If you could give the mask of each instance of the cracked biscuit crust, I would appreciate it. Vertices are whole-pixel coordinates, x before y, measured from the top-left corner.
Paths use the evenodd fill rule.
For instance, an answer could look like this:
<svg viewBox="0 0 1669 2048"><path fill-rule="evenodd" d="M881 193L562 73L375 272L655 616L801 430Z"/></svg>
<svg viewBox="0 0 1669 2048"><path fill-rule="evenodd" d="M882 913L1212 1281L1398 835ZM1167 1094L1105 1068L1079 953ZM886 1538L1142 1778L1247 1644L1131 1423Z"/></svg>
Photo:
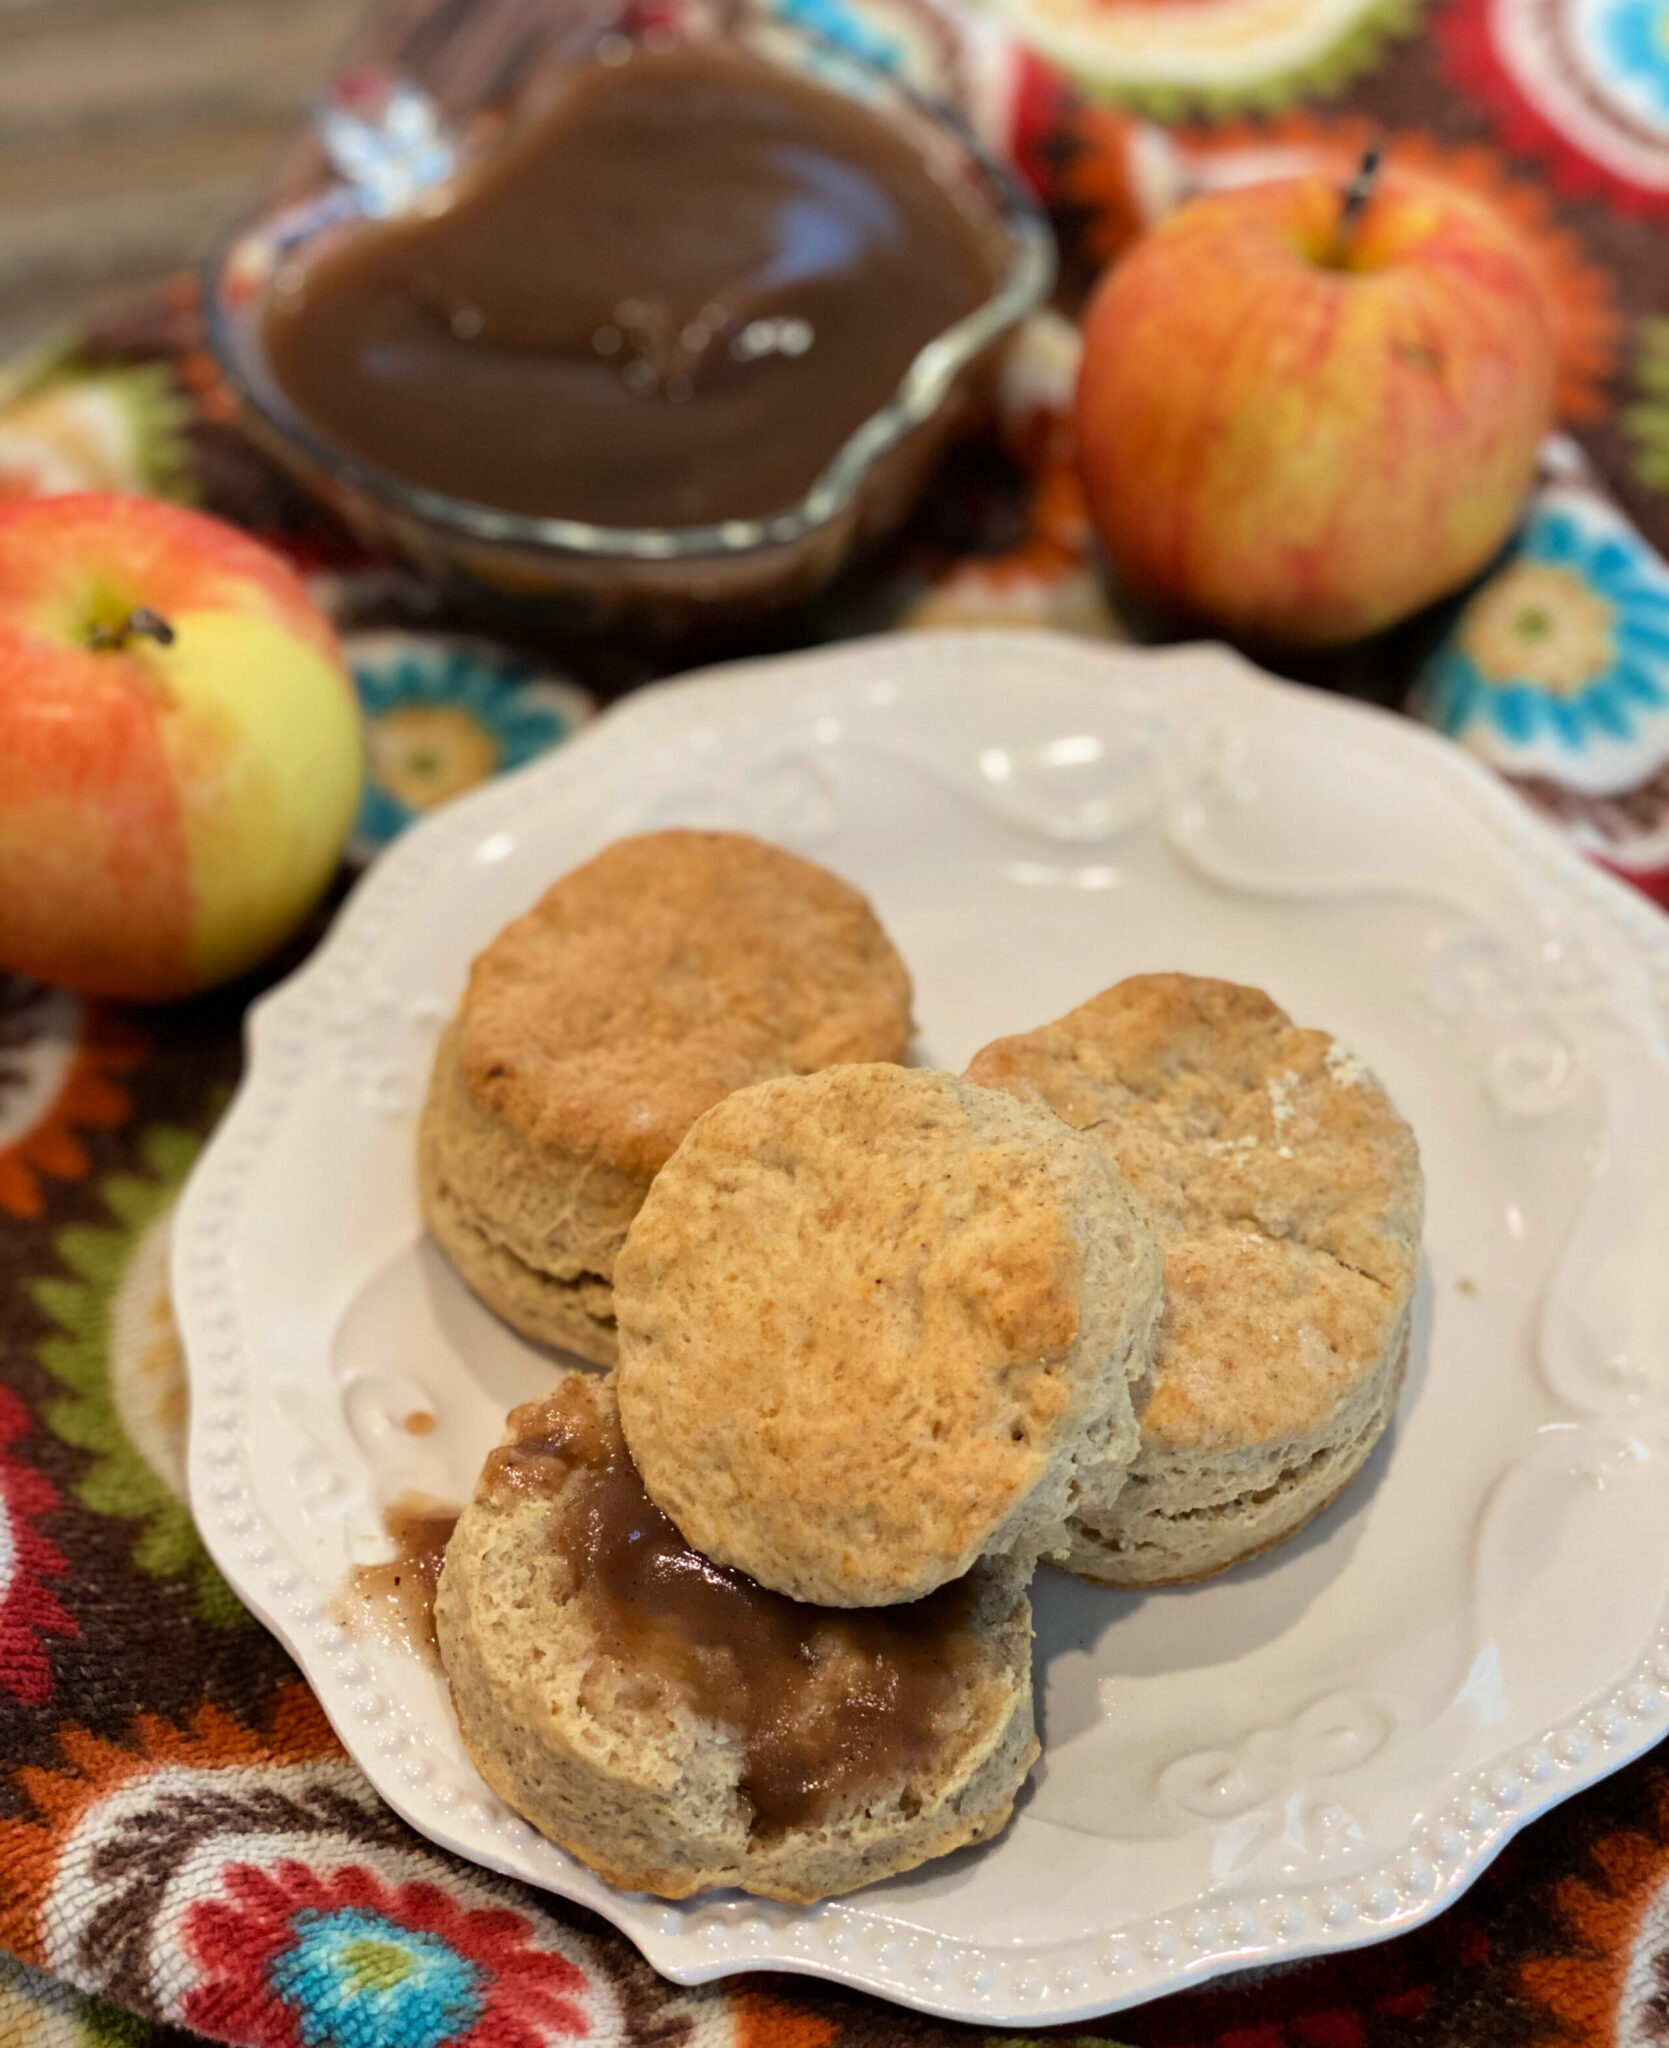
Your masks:
<svg viewBox="0 0 1669 2048"><path fill-rule="evenodd" d="M1378 1393L1399 1379L1423 1213L1423 1186L1415 1138L1374 1077L1325 1032L1298 1028L1264 992L1214 980L1172 974L1133 977L1042 1029L987 1046L970 1065L969 1077L1047 1107L1109 1148L1164 1246L1167 1299L1128 1497L1089 1503L1101 1541L1116 1551L1122 1520L1143 1519L1142 1550L1153 1552L1153 1515L1136 1504L1157 1490L1179 1529L1170 1555L1149 1554L1128 1584L1204 1575L1249 1554L1253 1523L1267 1536L1269 1500L1249 1501L1283 1474L1299 1496L1280 1520L1289 1534L1358 1468L1391 1412ZM1213 1508L1209 1533L1189 1510ZM1364 1439L1364 1412L1379 1422Z"/></svg>

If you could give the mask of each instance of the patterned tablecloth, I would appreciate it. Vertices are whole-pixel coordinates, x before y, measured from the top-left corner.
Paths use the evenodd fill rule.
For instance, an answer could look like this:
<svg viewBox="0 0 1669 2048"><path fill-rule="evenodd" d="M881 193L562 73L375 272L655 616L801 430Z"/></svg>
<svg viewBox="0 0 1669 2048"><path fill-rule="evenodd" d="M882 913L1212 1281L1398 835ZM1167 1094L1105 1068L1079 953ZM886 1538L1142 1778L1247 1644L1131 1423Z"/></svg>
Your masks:
<svg viewBox="0 0 1669 2048"><path fill-rule="evenodd" d="M174 1195L237 1077L244 988L163 1013L117 1014L0 978L0 2043L163 2042L202 2036L264 2048L532 2048L561 2039L744 2048L973 2039L973 2034L803 1980L748 1978L689 1993L664 1985L598 1920L442 1855L391 1816L350 1764L284 1652L237 1604L195 1536L183 1489L184 1380L164 1282ZM1544 278L1561 345L1561 425L1516 547L1467 600L1316 668L1308 680L1410 704L1488 757L1582 845L1669 901L1669 346L1669 5L1639 0L1001 0L1006 27L1077 66L1095 101L1005 39L902 0L783 0L798 13L965 101L1047 194L1064 237L1066 311L1034 322L1012 366L997 432L957 456L889 561L795 629L803 637L895 624L1022 622L1115 636L1126 631L1093 560L1064 420L1077 349L1068 313L1087 276L1189 190L1315 162L1344 171L1368 140L1496 202L1518 222ZM533 654L494 643L319 521L240 441L202 346L185 281L0 377L0 496L99 485L190 496L274 539L308 570L344 629L367 712L371 774L355 854L363 861L416 813L564 738L592 704L654 671L620 650ZM1669 1772L1652 1756L1532 1827L1444 1918L1388 1945L1168 1999L1089 2030L1149 2048L1492 2048L1521 2043L1669 2044Z"/></svg>

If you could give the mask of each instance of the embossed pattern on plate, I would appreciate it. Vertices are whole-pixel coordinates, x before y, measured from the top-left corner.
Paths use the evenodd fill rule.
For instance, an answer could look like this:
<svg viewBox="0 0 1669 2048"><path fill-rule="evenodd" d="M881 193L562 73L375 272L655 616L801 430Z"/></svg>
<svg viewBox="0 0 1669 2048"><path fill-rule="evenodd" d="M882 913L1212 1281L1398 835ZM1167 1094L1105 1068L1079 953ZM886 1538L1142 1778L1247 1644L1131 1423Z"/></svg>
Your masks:
<svg viewBox="0 0 1669 2048"><path fill-rule="evenodd" d="M1108 650L1047 636L990 633L884 639L732 668L639 694L552 757L459 803L405 837L362 883L313 959L254 1013L249 1076L187 1190L172 1265L192 1384L191 1496L207 1542L239 1594L289 1644L376 1789L437 1842L599 1910L679 1982L762 1966L834 1978L931 2011L994 2025L1080 2020L1234 1968L1381 1939L1447 1904L1524 1820L1639 1753L1669 1726L1669 1303L1660 1254L1669 1222L1669 922L1578 860L1465 755L1413 724L1270 681L1219 649ZM1035 1589L1044 1759L1000 1841L812 1910L718 1894L679 1904L613 1892L501 1807L468 1766L435 1670L332 1619L331 1600L351 1564L381 1554L380 1507L405 1490L462 1500L508 1406L547 1384L556 1366L480 1309L421 1236L412 1181L413 1125L437 1031L479 946L556 875L621 833L673 822L734 825L801 847L868 890L914 971L926 1055L956 1069L988 1038L1050 1017L1127 972L1169 966L1261 983L1301 1020L1329 1026L1383 1077L1422 1138L1431 1202L1407 1387L1395 1426L1348 1494L1289 1546L1204 1586L1125 1596L1044 1572Z"/></svg>

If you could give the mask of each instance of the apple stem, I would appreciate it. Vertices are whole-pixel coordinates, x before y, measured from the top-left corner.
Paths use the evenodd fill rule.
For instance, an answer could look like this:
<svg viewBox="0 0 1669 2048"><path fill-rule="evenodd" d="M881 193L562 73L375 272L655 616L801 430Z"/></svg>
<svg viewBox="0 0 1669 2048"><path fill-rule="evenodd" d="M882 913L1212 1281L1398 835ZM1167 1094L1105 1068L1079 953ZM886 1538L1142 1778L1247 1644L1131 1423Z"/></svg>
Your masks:
<svg viewBox="0 0 1669 2048"><path fill-rule="evenodd" d="M95 651L122 650L133 637L147 637L164 647L172 645L176 637L174 627L152 608L141 606L135 608L114 627L96 623L89 632L89 644Z"/></svg>
<svg viewBox="0 0 1669 2048"><path fill-rule="evenodd" d="M1366 148L1355 174L1343 190L1337 229L1337 240L1341 260L1347 255L1356 230L1377 186L1382 163L1381 145L1373 144Z"/></svg>

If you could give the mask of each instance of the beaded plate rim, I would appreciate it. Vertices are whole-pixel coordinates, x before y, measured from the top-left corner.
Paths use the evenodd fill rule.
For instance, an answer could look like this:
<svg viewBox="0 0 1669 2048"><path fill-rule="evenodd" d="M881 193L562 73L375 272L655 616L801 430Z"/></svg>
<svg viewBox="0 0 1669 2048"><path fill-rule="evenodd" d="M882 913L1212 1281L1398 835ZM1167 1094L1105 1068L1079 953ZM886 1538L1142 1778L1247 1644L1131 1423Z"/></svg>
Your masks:
<svg viewBox="0 0 1669 2048"><path fill-rule="evenodd" d="M904 693L916 675L956 676L992 662L1023 678L1045 666L1092 689L1111 676L1203 716L1218 702L1245 716L1323 727L1401 762L1488 833L1522 866L1526 890L1603 930L1647 968L1657 1018L1669 1021L1669 920L1576 854L1463 750L1411 721L1269 678L1222 647L1104 648L1042 632L892 636L729 666L642 690L551 755L457 802L404 836L361 880L313 957L251 1012L247 1077L189 1181L176 1221L171 1269L191 1388L190 1494L206 1546L238 1595L294 1655L347 1747L383 1798L425 1836L473 1861L556 1892L611 1920L664 1976L687 1986L757 1968L830 1979L939 2016L989 2025L1055 2025L1093 2018L1231 1972L1367 1945L1422 1924L1454 1901L1526 1822L1635 1759L1663 1735L1669 1710L1669 1614L1661 1615L1650 1647L1606 1688L1545 1730L1454 1781L1420 1836L1348 1882L1271 1889L1251 1905L1185 1910L1051 1944L965 1943L862 1919L863 1893L803 1913L724 1893L687 1908L612 1890L576 1863L530 1872L501 1809L479 1784L402 1776L389 1760L411 1741L400 1704L386 1695L319 1586L298 1572L252 1490L247 1404L254 1355L240 1309L236 1251L243 1187L303 1082L324 1014L426 878L486 832L507 829L575 777L602 775L609 760L642 756L738 694L777 712L881 661ZM388 1752L371 1740L378 1727L401 1737Z"/></svg>

